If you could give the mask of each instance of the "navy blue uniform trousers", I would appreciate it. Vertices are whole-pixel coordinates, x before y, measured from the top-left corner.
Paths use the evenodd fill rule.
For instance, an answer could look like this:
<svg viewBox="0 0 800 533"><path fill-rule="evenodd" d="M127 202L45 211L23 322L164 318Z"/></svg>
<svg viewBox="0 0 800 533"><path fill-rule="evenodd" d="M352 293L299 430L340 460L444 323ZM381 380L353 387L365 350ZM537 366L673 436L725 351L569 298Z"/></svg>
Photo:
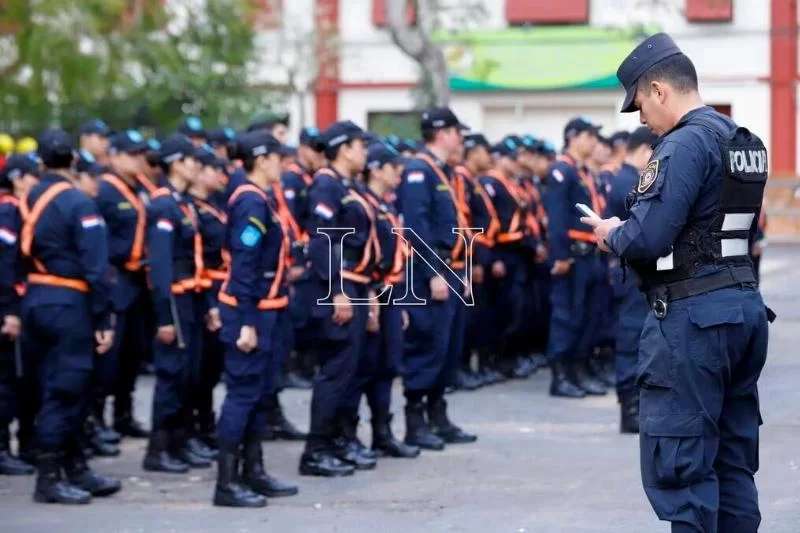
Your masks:
<svg viewBox="0 0 800 533"><path fill-rule="evenodd" d="M659 321L652 312L646 318L641 339L638 382L640 389L640 444L642 481L649 501L660 519L672 522L672 531L678 533L756 533L760 522L754 473L758 470L760 413L757 382L766 360L768 336L767 314L760 294L754 287L724 289L671 302L666 317Z"/></svg>
<svg viewBox="0 0 800 533"><path fill-rule="evenodd" d="M598 273L598 257L594 254L576 257L567 275L551 276L551 315L547 357L551 362L558 361L581 360L585 358L596 334L596 321L592 321L593 299L593 291Z"/></svg>
<svg viewBox="0 0 800 533"><path fill-rule="evenodd" d="M618 259L612 259L610 266L610 275L613 297L617 311L615 328L613 330L615 334L616 364L616 390L619 397L630 395L636 391L636 376L640 339L644 322L648 314L652 312L644 294L638 289L636 275L629 269L625 274Z"/></svg>

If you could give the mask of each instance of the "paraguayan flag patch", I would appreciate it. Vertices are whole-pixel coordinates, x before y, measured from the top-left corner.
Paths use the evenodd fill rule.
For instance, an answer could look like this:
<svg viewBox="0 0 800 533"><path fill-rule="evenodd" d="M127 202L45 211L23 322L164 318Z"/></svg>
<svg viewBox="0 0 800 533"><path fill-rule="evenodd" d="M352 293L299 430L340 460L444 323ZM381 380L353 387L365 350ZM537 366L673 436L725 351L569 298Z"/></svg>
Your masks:
<svg viewBox="0 0 800 533"><path fill-rule="evenodd" d="M425 176L424 172L420 171L416 171L408 174L407 182L412 183L419 183L424 182Z"/></svg>
<svg viewBox="0 0 800 533"><path fill-rule="evenodd" d="M171 232L173 231L174 227L171 221L170 221L166 219L159 219L156 225L157 229L164 231Z"/></svg>
<svg viewBox="0 0 800 533"><path fill-rule="evenodd" d="M559 169L554 169L551 174L559 183L564 181L564 176Z"/></svg>
<svg viewBox="0 0 800 533"><path fill-rule="evenodd" d="M7 243L5 244L14 245L17 241L17 235L11 231L5 228L0 228L0 241Z"/></svg>
<svg viewBox="0 0 800 533"><path fill-rule="evenodd" d="M102 225L102 220L97 215L91 215L81 218L81 224L84 229L88 229Z"/></svg>
<svg viewBox="0 0 800 533"><path fill-rule="evenodd" d="M284 193L285 198L290 200L295 198L296 194L294 189L286 189Z"/></svg>
<svg viewBox="0 0 800 533"><path fill-rule="evenodd" d="M314 213L327 220L333 219L334 214L333 210L328 206L322 203L318 203L314 210Z"/></svg>

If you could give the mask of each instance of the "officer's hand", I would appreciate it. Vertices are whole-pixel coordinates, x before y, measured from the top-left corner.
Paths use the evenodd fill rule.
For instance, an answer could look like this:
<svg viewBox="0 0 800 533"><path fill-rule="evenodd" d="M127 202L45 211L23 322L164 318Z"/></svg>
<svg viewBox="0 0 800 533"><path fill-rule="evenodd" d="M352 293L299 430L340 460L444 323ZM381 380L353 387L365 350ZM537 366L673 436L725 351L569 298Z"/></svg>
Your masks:
<svg viewBox="0 0 800 533"><path fill-rule="evenodd" d="M353 309L346 295L342 294L337 294L333 299L334 307L334 311L332 319L336 325L343 325L349 322L353 316Z"/></svg>
<svg viewBox="0 0 800 533"><path fill-rule="evenodd" d="M760 242L756 241L752 246L751 251L751 255L755 257L759 257L762 253L762 247Z"/></svg>
<svg viewBox="0 0 800 533"><path fill-rule="evenodd" d="M112 348L114 340L114 330L103 330L101 331L95 331L95 340L97 345L96 349L97 353L101 355L106 353Z"/></svg>
<svg viewBox="0 0 800 533"><path fill-rule="evenodd" d="M449 289L446 283L442 277L438 275L436 275L431 278L430 283L430 287L432 299L436 301L446 301L449 295L448 292Z"/></svg>
<svg viewBox="0 0 800 533"><path fill-rule="evenodd" d="M14 315L5 315L4 318L2 328L0 328L0 334L7 335L11 340L15 340L21 333L21 322L20 318Z"/></svg>
<svg viewBox="0 0 800 533"><path fill-rule="evenodd" d="M294 282L301 278L306 269L302 266L292 266L289 270L288 278L289 282Z"/></svg>
<svg viewBox="0 0 800 533"><path fill-rule="evenodd" d="M497 260L492 265L492 274L494 278L502 278L506 276L506 268L504 262Z"/></svg>
<svg viewBox="0 0 800 533"><path fill-rule="evenodd" d="M172 325L160 326L157 331L156 338L161 344L169 345L175 342L176 336L176 328Z"/></svg>
<svg viewBox="0 0 800 533"><path fill-rule="evenodd" d="M218 308L213 308L208 311L206 318L206 322L207 328L210 332L215 332L219 330L222 326L220 317L220 313Z"/></svg>
<svg viewBox="0 0 800 533"><path fill-rule="evenodd" d="M555 260L552 267L550 271L551 275L560 276L566 275L570 271L573 260L569 259L570 260Z"/></svg>
<svg viewBox="0 0 800 533"><path fill-rule="evenodd" d="M539 244L536 250L535 263L539 264L545 262L548 256L548 252L546 246Z"/></svg>
<svg viewBox="0 0 800 533"><path fill-rule="evenodd" d="M597 237L598 247L603 251L610 252L606 240L613 229L623 224L623 223L618 217L614 217L607 219L598 220L590 217L583 217L579 220L584 223L593 227L595 236Z"/></svg>
<svg viewBox="0 0 800 533"><path fill-rule="evenodd" d="M405 331L409 327L410 323L410 317L407 311L406 310L402 310L401 314L402 320L402 329Z"/></svg>
<svg viewBox="0 0 800 533"><path fill-rule="evenodd" d="M484 269L482 265L474 265L472 269L472 278L474 283L481 284L484 282Z"/></svg>
<svg viewBox="0 0 800 533"><path fill-rule="evenodd" d="M252 326L242 326L240 330L240 334L236 344L238 349L246 353L250 353L257 347L258 341L256 329Z"/></svg>

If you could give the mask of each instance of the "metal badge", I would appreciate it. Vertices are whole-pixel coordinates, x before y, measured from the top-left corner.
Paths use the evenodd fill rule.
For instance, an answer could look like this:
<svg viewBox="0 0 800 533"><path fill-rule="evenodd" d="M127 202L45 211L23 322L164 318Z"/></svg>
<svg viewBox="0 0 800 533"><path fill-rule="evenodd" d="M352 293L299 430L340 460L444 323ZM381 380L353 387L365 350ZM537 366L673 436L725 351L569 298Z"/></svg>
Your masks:
<svg viewBox="0 0 800 533"><path fill-rule="evenodd" d="M656 179L658 172L659 160L654 160L649 162L647 166L642 171L640 174L639 181L637 187L637 192L640 194L644 193L652 186Z"/></svg>

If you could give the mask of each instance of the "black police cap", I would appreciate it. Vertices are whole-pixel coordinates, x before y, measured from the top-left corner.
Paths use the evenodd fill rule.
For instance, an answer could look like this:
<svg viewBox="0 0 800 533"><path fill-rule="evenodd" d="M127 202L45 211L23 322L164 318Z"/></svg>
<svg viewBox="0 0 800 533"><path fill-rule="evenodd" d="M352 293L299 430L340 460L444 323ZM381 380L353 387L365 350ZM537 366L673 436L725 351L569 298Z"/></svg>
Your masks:
<svg viewBox="0 0 800 533"><path fill-rule="evenodd" d="M312 147L316 147L319 136L321 132L318 128L313 126L311 127L305 127L301 130L299 138L300 145Z"/></svg>
<svg viewBox="0 0 800 533"><path fill-rule="evenodd" d="M461 123L453 111L448 107L436 107L425 110L422 114L421 121L421 130L437 130L452 127L456 127L461 130L469 130L469 127Z"/></svg>
<svg viewBox="0 0 800 533"><path fill-rule="evenodd" d="M615 149L626 146L629 138L630 138L630 132L622 130L624 131L618 131L612 134L609 139L612 146Z"/></svg>
<svg viewBox="0 0 800 533"><path fill-rule="evenodd" d="M496 144L491 148L492 155L499 156L504 156L508 157L515 158L518 152L519 145L510 137L508 137Z"/></svg>
<svg viewBox="0 0 800 533"><path fill-rule="evenodd" d="M372 169L380 168L384 165L390 163L395 164L401 162L402 158L398 151L393 146L388 143L383 142L379 142L371 145L368 150L367 157L367 168Z"/></svg>
<svg viewBox="0 0 800 533"><path fill-rule="evenodd" d="M101 136L108 137L112 132L111 128L104 121L99 119L95 119L88 122L82 125L79 129L79 135L85 135L96 134Z"/></svg>
<svg viewBox="0 0 800 533"><path fill-rule="evenodd" d="M634 112L638 110L634 102L638 80L645 72L658 63L668 58L683 53L671 37L665 33L659 33L649 37L635 48L623 61L617 71L617 77L627 92L621 111L623 113Z"/></svg>
<svg viewBox="0 0 800 533"><path fill-rule="evenodd" d="M567 140L576 136L585 131L590 131L597 135L602 128L602 126L594 124L586 117L576 117L569 121L565 127L564 132L564 139Z"/></svg>
<svg viewBox="0 0 800 533"><path fill-rule="evenodd" d="M206 133L201 119L195 116L189 116L177 128L178 133L180 133L190 137L201 137L205 138Z"/></svg>
<svg viewBox="0 0 800 533"><path fill-rule="evenodd" d="M275 137L263 130L257 130L238 137L237 144L239 155L243 158L252 158L273 153L281 154L281 144Z"/></svg>
<svg viewBox="0 0 800 533"><path fill-rule="evenodd" d="M134 129L130 129L116 133L111 140L111 153L120 153L137 154L146 152L149 148L147 142L140 132Z"/></svg>
<svg viewBox="0 0 800 533"><path fill-rule="evenodd" d="M187 157L193 157L196 149L189 137L181 133L177 133L169 137L162 142L158 153L160 162L165 165L169 165L177 161L179 161Z"/></svg>
<svg viewBox="0 0 800 533"><path fill-rule="evenodd" d="M35 176L39 176L40 161L38 157L34 152L27 154L11 154L6 160L2 170L4 177L11 181L19 178L26 174L30 174Z"/></svg>
<svg viewBox="0 0 800 533"><path fill-rule="evenodd" d="M210 131L206 138L207 142L213 146L218 145L225 145L236 138L236 133L231 127L223 127Z"/></svg>
<svg viewBox="0 0 800 533"><path fill-rule="evenodd" d="M323 149L327 149L334 148L351 141L355 139L363 139L367 137L367 132L350 120L336 122L319 135L318 144Z"/></svg>
<svg viewBox="0 0 800 533"><path fill-rule="evenodd" d="M74 150L74 144L72 138L66 131L59 129L49 129L42 133L37 142L37 153L41 159L46 165L55 158L62 158L71 154Z"/></svg>
<svg viewBox="0 0 800 533"><path fill-rule="evenodd" d="M216 166L217 160L216 154L210 146L206 145L203 145L196 147L196 148L193 154L194 159L195 159L203 166Z"/></svg>
<svg viewBox="0 0 800 533"><path fill-rule="evenodd" d="M468 151L481 146L485 147L487 150L491 149L491 145L483 134L475 133L475 134L464 135L463 146Z"/></svg>

